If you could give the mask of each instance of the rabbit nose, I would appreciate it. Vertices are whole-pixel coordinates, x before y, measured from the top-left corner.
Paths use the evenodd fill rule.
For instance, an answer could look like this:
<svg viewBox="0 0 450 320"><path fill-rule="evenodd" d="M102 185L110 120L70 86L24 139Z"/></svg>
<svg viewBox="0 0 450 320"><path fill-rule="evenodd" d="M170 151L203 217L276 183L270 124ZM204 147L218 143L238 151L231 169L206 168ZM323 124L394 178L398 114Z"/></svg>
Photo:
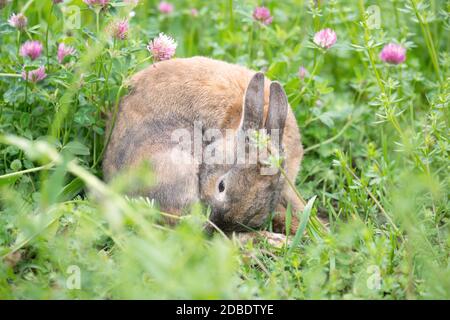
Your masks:
<svg viewBox="0 0 450 320"><path fill-rule="evenodd" d="M207 236L212 236L214 231L215 231L215 229L213 225L210 223L208 222L204 225L203 230Z"/></svg>
<svg viewBox="0 0 450 320"><path fill-rule="evenodd" d="M213 210L210 215L206 226L205 227L205 231L209 233L212 233L213 231L217 231L217 228L222 229L225 223L224 218L223 220L224 214L225 213L219 210Z"/></svg>
<svg viewBox="0 0 450 320"><path fill-rule="evenodd" d="M215 222L210 219L204 224L203 230L206 234L208 236L212 236L214 232L221 230L223 231L221 226L216 222Z"/></svg>
<svg viewBox="0 0 450 320"><path fill-rule="evenodd" d="M210 221L219 226L220 225L223 223L223 214L217 211L213 211L210 216Z"/></svg>

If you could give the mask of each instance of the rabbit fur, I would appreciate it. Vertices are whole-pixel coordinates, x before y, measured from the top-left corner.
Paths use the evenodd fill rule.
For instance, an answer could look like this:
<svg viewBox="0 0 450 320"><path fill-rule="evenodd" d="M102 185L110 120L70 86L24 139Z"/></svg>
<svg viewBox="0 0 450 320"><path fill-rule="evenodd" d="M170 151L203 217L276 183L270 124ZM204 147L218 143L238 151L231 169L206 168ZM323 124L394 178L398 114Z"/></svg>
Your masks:
<svg viewBox="0 0 450 320"><path fill-rule="evenodd" d="M280 172L272 175L260 175L261 163L253 164L206 164L195 160L194 151L187 149L174 151L173 131L185 128L189 134L193 133L194 123L201 123L202 134L210 127L224 133L226 129L233 133L230 145L236 151L238 138L245 129L278 129L282 134L282 142L278 151L284 158L282 166L287 178L294 184L300 168L303 152L300 134L296 119L280 84L269 80L261 74L241 66L202 57L175 59L159 62L146 68L132 77L129 94L121 100L114 125L110 119L108 127L113 129L103 162L104 179L109 180L120 170L136 166L144 160L149 161L156 178L156 183L138 194L155 200L162 211L178 215L184 214L191 205L200 202L211 208L210 220L225 232L250 230L261 227L274 211L273 226L275 231L284 232L284 217L286 208L289 202L294 212L303 211L303 205ZM223 141L203 141L201 146L216 145L216 150L222 151ZM298 221L293 214L291 233L295 231Z"/></svg>

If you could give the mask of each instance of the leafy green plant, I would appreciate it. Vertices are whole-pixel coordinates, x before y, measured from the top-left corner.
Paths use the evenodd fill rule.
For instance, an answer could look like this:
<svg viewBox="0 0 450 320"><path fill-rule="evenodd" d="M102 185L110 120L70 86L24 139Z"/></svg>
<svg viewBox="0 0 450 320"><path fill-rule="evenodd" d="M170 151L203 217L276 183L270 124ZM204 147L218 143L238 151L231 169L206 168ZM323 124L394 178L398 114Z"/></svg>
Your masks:
<svg viewBox="0 0 450 320"><path fill-rule="evenodd" d="M446 299L450 298L448 170L449 134L449 25L448 4L441 1L264 1L271 17L255 18L254 9L262 4L256 1L172 1L174 8L170 14L159 12L157 2L142 1L135 7L120 0L111 0L105 8L90 6L80 0L59 2L30 0L9 2L0 11L0 298L76 299L175 298L361 299ZM204 55L260 70L283 84L301 129L305 153L300 176L291 183L301 197L309 200L304 213L299 213L300 229L281 248L263 240L242 244L217 233L209 238L202 232L206 219L200 207L180 219L158 210L151 199L124 197L125 191L138 185L152 183L153 176L145 165L125 173L106 185L102 180L101 161L112 130L105 127L105 117L116 117L120 99L127 93L130 76L155 62L145 46L161 32L173 37L177 43L176 57ZM405 59L385 60L379 54L389 42L406 49ZM33 40L43 44L38 58L20 54L23 43ZM315 35L327 27L337 34L337 43L315 41ZM25 27L11 23L12 15L21 13L28 19ZM126 36L113 30L117 22L128 20ZM380 12L380 26L373 26L373 12ZM46 70L39 79L30 77L41 66ZM60 43L68 50L62 60L58 55ZM327 220L327 229L320 229L318 219ZM80 18L81 24L70 28L72 18ZM161 223L172 218L179 222L174 226ZM69 7L78 9L73 17ZM373 4L380 10L367 10Z"/></svg>

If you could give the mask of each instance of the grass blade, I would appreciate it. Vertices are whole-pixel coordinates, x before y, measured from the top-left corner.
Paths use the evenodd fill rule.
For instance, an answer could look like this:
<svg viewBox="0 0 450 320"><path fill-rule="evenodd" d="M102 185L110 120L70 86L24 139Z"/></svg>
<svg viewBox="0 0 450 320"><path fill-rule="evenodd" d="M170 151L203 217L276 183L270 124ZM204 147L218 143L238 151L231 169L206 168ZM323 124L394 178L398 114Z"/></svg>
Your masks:
<svg viewBox="0 0 450 320"><path fill-rule="evenodd" d="M293 250L297 247L306 228L310 215L313 205L317 197L318 196L313 196L307 203L303 212L300 225L296 232L296 233L290 247L289 246L288 254L291 254Z"/></svg>

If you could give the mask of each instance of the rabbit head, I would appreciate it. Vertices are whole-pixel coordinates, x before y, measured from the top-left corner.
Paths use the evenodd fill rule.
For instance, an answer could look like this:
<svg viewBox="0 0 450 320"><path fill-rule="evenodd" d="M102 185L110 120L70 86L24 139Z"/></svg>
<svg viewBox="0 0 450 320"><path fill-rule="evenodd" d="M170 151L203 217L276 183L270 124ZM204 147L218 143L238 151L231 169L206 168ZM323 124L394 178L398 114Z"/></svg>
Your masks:
<svg viewBox="0 0 450 320"><path fill-rule="evenodd" d="M281 174L280 170L268 161L273 155L280 160L279 166L284 166L282 140L288 109L288 102L282 86L276 82L272 82L270 86L269 107L265 122L263 122L264 114L264 75L256 72L245 91L241 121L239 127L230 138L219 139L207 146L219 154L223 154L227 157L232 153L233 159L230 163L212 164L203 163L200 168L199 177L201 201L211 209L210 220L223 231L248 231L259 227L264 223L279 201L284 183L284 178ZM263 147L252 138L255 132L268 133L264 136L269 138ZM243 150L244 157L239 157L239 150ZM212 226L206 228L211 230Z"/></svg>

